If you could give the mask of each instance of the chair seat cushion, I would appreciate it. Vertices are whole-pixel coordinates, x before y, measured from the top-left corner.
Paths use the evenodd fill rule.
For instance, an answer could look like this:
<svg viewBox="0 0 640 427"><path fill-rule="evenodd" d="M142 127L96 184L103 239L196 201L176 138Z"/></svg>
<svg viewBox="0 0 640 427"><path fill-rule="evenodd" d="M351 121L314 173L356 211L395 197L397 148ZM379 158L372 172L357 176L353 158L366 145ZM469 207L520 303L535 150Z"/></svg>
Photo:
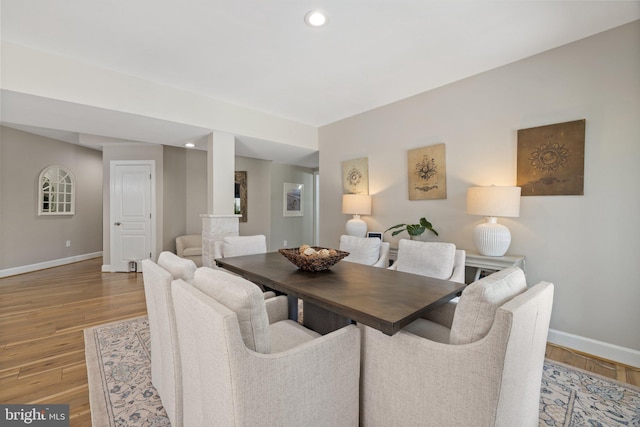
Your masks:
<svg viewBox="0 0 640 427"><path fill-rule="evenodd" d="M223 270L204 267L195 271L194 286L206 294L236 313L242 338L247 348L260 353L268 354L271 350L268 315L266 310L263 293L257 285L238 276L234 276Z"/></svg>
<svg viewBox="0 0 640 427"><path fill-rule="evenodd" d="M320 334L308 329L296 322L291 320L282 320L268 326L271 337L271 353L277 353L285 351L312 340L312 339L320 337Z"/></svg>
<svg viewBox="0 0 640 427"><path fill-rule="evenodd" d="M381 240L377 238L365 238L346 235L342 235L340 238L340 250L345 251L351 254L343 259L346 261L368 265L372 265L376 263L380 256L380 252Z"/></svg>
<svg viewBox="0 0 640 427"><path fill-rule="evenodd" d="M420 318L408 325L403 329L414 334L432 341L448 344L451 330L445 326L429 320Z"/></svg>
<svg viewBox="0 0 640 427"><path fill-rule="evenodd" d="M196 256L201 256L202 254L202 248L200 247L192 247L190 248L185 248L183 251L183 257Z"/></svg>
<svg viewBox="0 0 640 427"><path fill-rule="evenodd" d="M517 267L511 267L492 274L467 286L460 296L451 327L450 344L466 344L477 341L487 335L493 324L496 312L499 307L514 297L525 291L527 287L524 271Z"/></svg>
<svg viewBox="0 0 640 427"><path fill-rule="evenodd" d="M399 271L422 275L445 280L450 278L452 274L454 265L456 247L453 243L437 242L425 242L402 239L399 242L397 261L397 270Z"/></svg>

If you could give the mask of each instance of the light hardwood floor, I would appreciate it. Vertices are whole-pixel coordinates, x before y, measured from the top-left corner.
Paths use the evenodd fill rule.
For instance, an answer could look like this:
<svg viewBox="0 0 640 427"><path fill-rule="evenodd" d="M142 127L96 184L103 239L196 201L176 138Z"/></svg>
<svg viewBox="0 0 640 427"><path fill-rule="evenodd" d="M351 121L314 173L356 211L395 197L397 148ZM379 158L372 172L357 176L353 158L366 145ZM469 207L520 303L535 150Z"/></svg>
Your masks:
<svg viewBox="0 0 640 427"><path fill-rule="evenodd" d="M146 311L142 274L136 273L101 273L102 258L91 260L21 275L0 279L0 403L47 404L70 404L71 427L90 426L90 411L84 349L83 329L95 325L145 315ZM548 358L603 375L624 382L640 386L640 370L548 344L546 354Z"/></svg>

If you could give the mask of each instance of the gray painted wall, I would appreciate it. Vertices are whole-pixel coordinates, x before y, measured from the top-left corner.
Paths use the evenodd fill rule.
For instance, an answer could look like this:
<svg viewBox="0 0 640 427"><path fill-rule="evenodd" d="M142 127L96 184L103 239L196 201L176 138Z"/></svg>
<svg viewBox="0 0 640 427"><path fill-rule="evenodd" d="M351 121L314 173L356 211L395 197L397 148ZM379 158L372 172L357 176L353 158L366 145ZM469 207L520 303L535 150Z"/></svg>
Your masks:
<svg viewBox="0 0 640 427"><path fill-rule="evenodd" d="M364 218L371 230L383 230L397 223L417 221L422 215L431 219L442 240L455 243L458 247L472 249L472 228L484 219L465 214L466 188L478 185L516 185L517 130L532 127L586 118L585 187L583 196L521 197L521 217L500 219L512 232L512 243L509 253L526 255L526 269L529 285L544 280L556 283L551 329L640 351L640 336L635 329L640 323L640 289L636 266L640 247L640 169L637 165L640 153L640 20L632 23L536 56L320 128L320 213L321 245L332 245L343 231L348 216L341 213L341 161L368 156L370 192L373 196L373 215ZM409 201L407 193L407 150L437 143L446 143L447 187L447 200Z"/></svg>
<svg viewBox="0 0 640 427"><path fill-rule="evenodd" d="M175 251L175 237L186 234L187 208L188 193L187 192L187 151L183 148L168 146L163 146L164 188L164 198L163 211L164 215L163 228L163 250Z"/></svg>
<svg viewBox="0 0 640 427"><path fill-rule="evenodd" d="M271 170L271 239L269 249L273 251L283 247L286 239L288 247L295 247L304 244L314 244L313 236L314 214L314 200L313 169L285 165L273 164ZM304 208L302 217L283 217L283 210L284 182L304 184ZM331 247L335 247L337 243L333 242Z"/></svg>
<svg viewBox="0 0 640 427"><path fill-rule="evenodd" d="M235 171L247 171L247 187L248 203L247 222L239 222L239 229L240 235L249 235L264 234L267 239L268 248L271 242L271 208L270 203L271 197L270 193L272 176L271 178L272 165L271 161L262 160L244 157L235 157Z"/></svg>
<svg viewBox="0 0 640 427"><path fill-rule="evenodd" d="M0 270L98 252L102 251L102 152L20 131L2 126L0 133ZM49 165L60 165L70 170L76 178L76 206L74 215L56 216L37 216L38 177L42 170ZM64 245L68 239L72 242L70 248Z"/></svg>

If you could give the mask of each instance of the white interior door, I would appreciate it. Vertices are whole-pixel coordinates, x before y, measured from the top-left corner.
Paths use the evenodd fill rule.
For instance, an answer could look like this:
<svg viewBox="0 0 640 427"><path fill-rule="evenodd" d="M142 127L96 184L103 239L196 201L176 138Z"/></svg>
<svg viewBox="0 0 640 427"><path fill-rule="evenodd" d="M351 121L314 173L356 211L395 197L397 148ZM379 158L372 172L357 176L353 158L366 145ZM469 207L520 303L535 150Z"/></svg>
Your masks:
<svg viewBox="0 0 640 427"><path fill-rule="evenodd" d="M112 161L111 166L111 261L111 271L116 272L130 271L130 263L153 257L153 219L154 215L153 194L153 161L132 162L128 161Z"/></svg>

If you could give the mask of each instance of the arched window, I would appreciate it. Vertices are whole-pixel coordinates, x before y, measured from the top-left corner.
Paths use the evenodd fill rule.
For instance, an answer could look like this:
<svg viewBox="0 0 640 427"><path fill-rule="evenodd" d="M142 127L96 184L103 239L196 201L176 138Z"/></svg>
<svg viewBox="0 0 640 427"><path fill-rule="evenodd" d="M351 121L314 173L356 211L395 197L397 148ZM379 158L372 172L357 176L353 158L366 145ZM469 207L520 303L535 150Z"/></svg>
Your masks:
<svg viewBox="0 0 640 427"><path fill-rule="evenodd" d="M38 215L71 215L75 213L75 181L71 172L61 166L54 165L46 167L40 174L38 182L39 186L39 198Z"/></svg>

